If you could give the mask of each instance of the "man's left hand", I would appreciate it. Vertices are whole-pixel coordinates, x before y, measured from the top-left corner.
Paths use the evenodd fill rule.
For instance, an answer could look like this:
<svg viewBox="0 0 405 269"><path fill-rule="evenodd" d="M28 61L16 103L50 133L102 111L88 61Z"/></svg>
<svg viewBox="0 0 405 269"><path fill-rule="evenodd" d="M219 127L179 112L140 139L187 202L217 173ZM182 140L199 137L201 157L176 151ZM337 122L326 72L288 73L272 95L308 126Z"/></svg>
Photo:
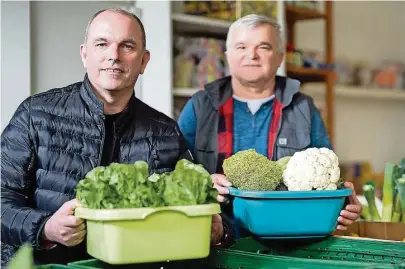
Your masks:
<svg viewBox="0 0 405 269"><path fill-rule="evenodd" d="M345 208L345 209L341 211L338 220L339 223L336 229L342 231L348 230L347 229L347 227L354 223L360 216L361 208L362 206L359 200L357 199L353 184L350 182L345 182L344 185L347 188L351 188L352 190L352 194L349 198L349 203Z"/></svg>
<svg viewBox="0 0 405 269"><path fill-rule="evenodd" d="M211 243L212 245L216 245L220 243L222 238L224 234L224 230L222 222L222 217L218 214L212 216L212 220L211 237Z"/></svg>

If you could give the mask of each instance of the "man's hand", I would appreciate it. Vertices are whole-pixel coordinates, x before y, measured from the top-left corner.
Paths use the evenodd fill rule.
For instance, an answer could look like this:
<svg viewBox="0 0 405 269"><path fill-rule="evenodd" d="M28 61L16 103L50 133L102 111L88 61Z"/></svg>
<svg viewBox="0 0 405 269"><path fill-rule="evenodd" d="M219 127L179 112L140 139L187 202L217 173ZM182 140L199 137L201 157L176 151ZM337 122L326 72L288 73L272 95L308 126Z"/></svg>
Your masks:
<svg viewBox="0 0 405 269"><path fill-rule="evenodd" d="M228 194L229 194L229 190L225 187L229 187L233 185L226 179L226 177L220 174L214 174L212 175L211 175L213 183L213 187L216 188L219 194L218 193L217 199L219 203L223 203L227 201L228 199L224 196Z"/></svg>
<svg viewBox="0 0 405 269"><path fill-rule="evenodd" d="M222 222L222 217L218 214L216 214L212 216L212 220L211 237L211 243L212 245L216 245L220 243L222 238L224 235L224 230Z"/></svg>
<svg viewBox="0 0 405 269"><path fill-rule="evenodd" d="M340 215L338 219L339 225L337 226L337 230L346 231L348 226L349 226L360 217L361 208L362 206L359 200L357 199L353 184L350 182L345 182L344 185L347 188L351 188L352 190L352 194L349 198L349 203L345 208L345 209L340 212Z"/></svg>
<svg viewBox="0 0 405 269"><path fill-rule="evenodd" d="M74 216L74 212L75 208L81 206L79 202L75 199L74 199L63 204L61 208L57 211L52 216L46 223L44 229L44 238L49 241L56 242L69 247L78 245L83 241L86 233L84 220Z"/></svg>

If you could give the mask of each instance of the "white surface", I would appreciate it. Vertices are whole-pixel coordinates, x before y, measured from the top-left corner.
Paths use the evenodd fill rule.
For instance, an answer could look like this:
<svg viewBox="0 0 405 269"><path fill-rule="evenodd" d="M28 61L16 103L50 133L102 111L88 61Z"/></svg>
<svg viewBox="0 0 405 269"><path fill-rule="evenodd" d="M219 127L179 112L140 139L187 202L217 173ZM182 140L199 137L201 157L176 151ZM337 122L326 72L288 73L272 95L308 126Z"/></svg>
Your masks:
<svg viewBox="0 0 405 269"><path fill-rule="evenodd" d="M354 60L369 61L371 63L386 59L405 61L405 35L402 33L405 26L405 1L334 1L333 3L335 60L344 57ZM301 49L317 50L324 51L324 27L325 23L321 20L313 20L309 21L299 22L296 27L296 38L297 46Z"/></svg>
<svg viewBox="0 0 405 269"><path fill-rule="evenodd" d="M20 103L30 95L31 88L30 81L31 81L30 74L30 13L29 2L20 1L22 2L2 2L1 5L1 99L1 131L2 133Z"/></svg>
<svg viewBox="0 0 405 269"><path fill-rule="evenodd" d="M170 5L170 1L137 1L135 6L142 10L142 20L145 28L147 39L147 47L151 53L151 59L142 78L142 100L154 108L171 117L173 113L172 86L172 49L170 44L172 44Z"/></svg>

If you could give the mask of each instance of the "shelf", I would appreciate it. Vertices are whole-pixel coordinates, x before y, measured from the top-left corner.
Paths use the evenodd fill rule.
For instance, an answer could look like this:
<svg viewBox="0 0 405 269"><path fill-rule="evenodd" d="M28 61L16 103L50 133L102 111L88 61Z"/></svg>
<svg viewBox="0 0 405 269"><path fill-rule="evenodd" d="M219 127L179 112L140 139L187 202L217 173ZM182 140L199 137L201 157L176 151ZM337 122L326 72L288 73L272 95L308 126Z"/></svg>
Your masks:
<svg viewBox="0 0 405 269"><path fill-rule="evenodd" d="M209 18L201 16L184 14L179 13L172 14L173 27L176 33L190 33L194 35L199 34L207 34L215 36L220 36L224 38L226 37L229 28L232 23L231 21L227 21L223 20Z"/></svg>
<svg viewBox="0 0 405 269"><path fill-rule="evenodd" d="M360 98L360 99L383 100L401 101L405 101L405 90L393 89L380 89L359 87L336 85L334 92L336 97L342 97L355 99ZM310 95L315 94L325 94L325 85L322 83L311 83L305 84L302 88L302 92ZM175 88L173 91L174 96L179 97L190 97L201 89L187 88Z"/></svg>
<svg viewBox="0 0 405 269"><path fill-rule="evenodd" d="M356 99L369 100L395 101L404 102L405 100L405 90L395 89L378 89L374 88L360 87L340 85L335 85L334 90L335 97L344 98ZM321 83L311 83L305 84L302 88L302 92L312 95L313 94L323 94L327 91L325 89L325 84Z"/></svg>
<svg viewBox="0 0 405 269"><path fill-rule="evenodd" d="M173 95L177 97L188 97L192 96L192 95L200 90L201 89L189 88L174 88L173 91Z"/></svg>
<svg viewBox="0 0 405 269"><path fill-rule="evenodd" d="M287 19L292 21L305 20L317 19L326 18L326 14L320 12L315 10L287 5L286 3L285 8Z"/></svg>
<svg viewBox="0 0 405 269"><path fill-rule="evenodd" d="M316 69L300 67L289 65L288 64L286 68L287 76L289 77L297 79L301 81L302 83L307 82L316 82L325 81L328 75L333 73L333 71L328 70Z"/></svg>

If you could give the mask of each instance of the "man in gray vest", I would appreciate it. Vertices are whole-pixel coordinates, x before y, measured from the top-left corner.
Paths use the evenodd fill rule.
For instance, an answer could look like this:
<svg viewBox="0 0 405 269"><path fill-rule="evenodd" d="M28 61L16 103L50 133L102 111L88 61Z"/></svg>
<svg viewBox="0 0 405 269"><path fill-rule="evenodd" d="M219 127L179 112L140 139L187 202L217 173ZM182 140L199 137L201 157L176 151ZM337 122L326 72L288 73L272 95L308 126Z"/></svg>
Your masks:
<svg viewBox="0 0 405 269"><path fill-rule="evenodd" d="M179 119L179 125L189 147L198 163L202 164L213 176L214 183L220 194L217 200L224 202L229 191L225 187L231 185L222 174L222 164L224 159L239 151L253 148L258 152L273 160L277 160L285 156L292 156L295 152L304 150L310 147L320 147L332 148L327 132L319 112L313 103L312 99L299 91L300 82L290 78L277 76L276 73L283 60L284 54L284 47L280 24L266 17L255 15L248 15L233 23L229 29L226 44L227 49L226 54L231 76L219 79L206 85L204 90L194 94L184 108ZM337 230L346 230L348 225L352 224L360 215L361 205L357 199L352 184L346 181L345 186L353 189L353 195L349 198L349 203L339 216Z"/></svg>

